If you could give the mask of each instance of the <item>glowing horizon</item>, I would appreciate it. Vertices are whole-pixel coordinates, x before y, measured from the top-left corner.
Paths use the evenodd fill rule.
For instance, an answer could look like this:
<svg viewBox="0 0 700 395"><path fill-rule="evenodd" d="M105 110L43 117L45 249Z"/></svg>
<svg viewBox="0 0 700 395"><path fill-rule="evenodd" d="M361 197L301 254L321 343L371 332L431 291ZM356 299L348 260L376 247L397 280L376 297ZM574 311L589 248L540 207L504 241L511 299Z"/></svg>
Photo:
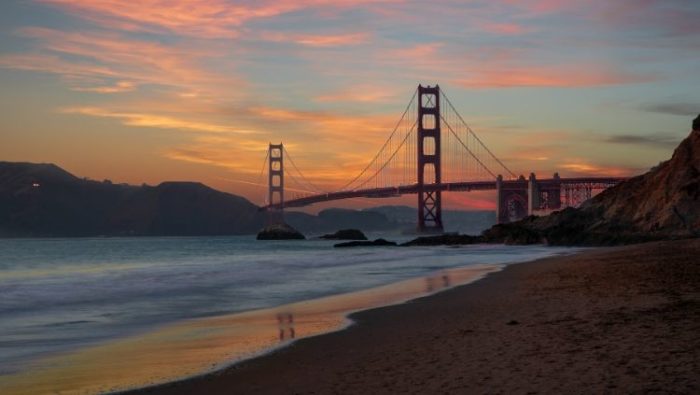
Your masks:
<svg viewBox="0 0 700 395"><path fill-rule="evenodd" d="M594 175L624 176L638 174L670 156L672 149L689 131L690 121L700 110L696 71L700 68L700 4L677 0L559 2L550 0L442 1L428 3L397 0L208 1L38 0L29 2L11 1L4 5L0 35L0 80L3 86L0 160L54 163L79 176L136 184L178 180L200 181L214 188L241 195L260 205L265 188L258 179L268 142L284 142L305 174L317 185L332 190L360 171L380 148L418 84L440 85L482 140L514 171L546 177L557 171L563 176ZM491 208L487 194L464 193L448 198L448 208ZM373 201L347 201L331 205L355 207L377 204ZM411 197L397 200L380 200L380 204L414 201Z"/></svg>

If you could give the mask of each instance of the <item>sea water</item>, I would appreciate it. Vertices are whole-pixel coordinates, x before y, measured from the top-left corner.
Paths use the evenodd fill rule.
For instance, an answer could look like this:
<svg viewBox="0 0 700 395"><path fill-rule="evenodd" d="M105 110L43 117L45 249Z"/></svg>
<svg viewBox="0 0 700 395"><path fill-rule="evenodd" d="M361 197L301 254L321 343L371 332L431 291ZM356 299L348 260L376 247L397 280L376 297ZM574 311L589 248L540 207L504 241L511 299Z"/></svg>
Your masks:
<svg viewBox="0 0 700 395"><path fill-rule="evenodd" d="M361 248L333 249L333 241L316 240L296 241L257 241L251 236L234 237L98 238L58 239L0 239L0 378L32 377L34 371L58 364L77 364L76 360L54 358L81 354L82 350L101 350L108 345L127 343L124 339L141 342L138 348L143 349L143 340L178 336L192 338L192 322L200 331L223 332L222 326L254 326L251 321L218 317L246 317L237 313L263 311L280 306L326 298L381 287L411 279L426 278L429 292L434 284L442 284L443 273L455 268L496 269L510 263L526 261L556 254L569 253L570 249L536 246L475 245L461 247ZM213 349L213 342L223 343L228 347L236 347L229 339L238 335L227 333L225 337L198 338L198 343L188 344L187 349L199 347ZM387 293L373 295L372 305L380 304L382 296L392 303ZM363 303L355 300L348 309L361 309ZM262 341L258 347L270 346ZM189 323L185 330L181 323Z"/></svg>

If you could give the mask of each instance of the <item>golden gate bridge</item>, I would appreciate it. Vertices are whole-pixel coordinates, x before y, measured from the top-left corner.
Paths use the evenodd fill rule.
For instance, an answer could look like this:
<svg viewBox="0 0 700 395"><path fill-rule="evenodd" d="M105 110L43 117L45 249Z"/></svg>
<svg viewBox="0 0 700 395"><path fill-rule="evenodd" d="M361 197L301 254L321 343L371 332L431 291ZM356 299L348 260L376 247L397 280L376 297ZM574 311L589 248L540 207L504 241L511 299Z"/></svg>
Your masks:
<svg viewBox="0 0 700 395"><path fill-rule="evenodd" d="M515 174L491 151L468 125L438 85L432 86L419 85L389 136L373 158L362 171L337 190L329 191L319 188L304 175L282 143L269 145L265 161L267 165L268 193L263 209L268 211L272 218L282 218L283 208L308 206L315 203L354 198L387 198L416 193L418 213L417 224L419 232L439 232L443 231L442 212L442 192L495 190L497 222L503 223L515 221L531 215L577 206L596 192L612 186L625 179L618 177L588 177L564 178L555 173L552 178L538 180L532 172L527 178ZM285 200L285 189L302 193ZM286 186L286 180L291 181L292 187Z"/></svg>

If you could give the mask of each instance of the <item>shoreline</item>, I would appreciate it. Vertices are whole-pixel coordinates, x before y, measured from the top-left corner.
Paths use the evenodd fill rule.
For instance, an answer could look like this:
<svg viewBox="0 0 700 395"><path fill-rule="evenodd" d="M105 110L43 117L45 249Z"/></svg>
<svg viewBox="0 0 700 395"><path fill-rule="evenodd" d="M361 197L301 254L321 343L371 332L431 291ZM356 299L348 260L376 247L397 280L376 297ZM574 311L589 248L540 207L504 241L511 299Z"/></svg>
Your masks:
<svg viewBox="0 0 700 395"><path fill-rule="evenodd" d="M34 368L4 377L0 384L10 394L28 394L50 392L120 393L215 374L251 359L267 356L307 338L342 331L355 323L348 317L355 312L401 303L449 288L476 281L492 271L500 270L508 264L472 264L465 266L442 270L440 275L449 275L451 284L443 284L441 277L426 291L426 281L434 276L422 276L349 293L327 296L264 309L188 320L139 335L85 348L75 352L63 353L41 360ZM294 313L295 339L290 342L287 324L278 322L280 314ZM284 324L286 333L278 339L277 332Z"/></svg>
<svg viewBox="0 0 700 395"><path fill-rule="evenodd" d="M687 265L700 254L700 239L690 239L583 251L574 255L556 256L508 266L477 281L401 303L353 313L348 317L354 323L343 330L301 339L294 343L214 372L168 383L118 393L127 394L248 393L333 393L402 392L411 393L468 391L509 392L518 391L579 392L582 387L598 392L665 389L670 392L686 392L700 388L700 350L700 340L695 335L700 327L700 268ZM680 309L685 313L670 322L656 322L650 312L669 310ZM626 328L625 337L613 336L604 329ZM666 347L652 347L654 339L671 345ZM664 273L665 265L681 271ZM680 288L664 289L669 281ZM668 337L668 325L678 337ZM586 349L591 340L601 343ZM665 274L663 279L650 274ZM642 362L660 360L650 365Z"/></svg>

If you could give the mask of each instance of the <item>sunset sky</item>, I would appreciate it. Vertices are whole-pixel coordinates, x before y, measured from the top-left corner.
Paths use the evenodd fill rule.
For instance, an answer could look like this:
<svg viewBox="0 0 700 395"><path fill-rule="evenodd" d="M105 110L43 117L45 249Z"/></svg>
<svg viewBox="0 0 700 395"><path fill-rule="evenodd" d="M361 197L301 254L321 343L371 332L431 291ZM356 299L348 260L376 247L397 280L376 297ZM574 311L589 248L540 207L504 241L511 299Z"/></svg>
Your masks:
<svg viewBox="0 0 700 395"><path fill-rule="evenodd" d="M393 128L417 85L439 83L474 131L514 171L548 176L556 170L563 175L636 175L670 156L673 148L689 132L691 120L700 112L700 1L691 0L601 0L567 1L539 0L427 1L313 0L302 1L166 0L6 0L0 14L0 160L55 163L78 176L117 182L157 184L166 180L193 180L261 202L264 189L256 186L268 143L282 141L312 182L330 190L343 184L369 162ZM487 195L460 196L449 199L452 207L488 208L492 204ZM367 202L335 202L334 206L363 206Z"/></svg>

